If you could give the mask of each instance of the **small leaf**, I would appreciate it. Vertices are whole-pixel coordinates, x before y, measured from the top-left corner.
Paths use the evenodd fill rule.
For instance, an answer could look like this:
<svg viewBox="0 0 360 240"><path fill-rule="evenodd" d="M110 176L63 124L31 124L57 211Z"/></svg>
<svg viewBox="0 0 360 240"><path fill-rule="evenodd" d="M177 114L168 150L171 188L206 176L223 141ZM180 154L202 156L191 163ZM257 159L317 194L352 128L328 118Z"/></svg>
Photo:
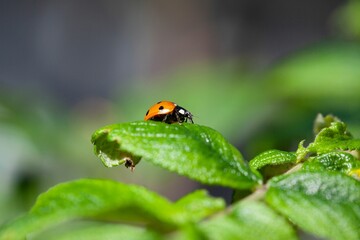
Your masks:
<svg viewBox="0 0 360 240"><path fill-rule="evenodd" d="M319 154L325 153L337 150L360 150L360 139L353 139L350 133L346 129L346 124L342 122L332 122L330 126L322 129L316 137L313 143L310 143L307 149L311 152L315 152Z"/></svg>
<svg viewBox="0 0 360 240"><path fill-rule="evenodd" d="M328 239L336 239L353 240L360 239L360 182L341 173L324 171L326 172L298 172L273 178L269 183L269 188L266 197L266 201L279 212L286 216L295 224L307 232Z"/></svg>
<svg viewBox="0 0 360 240"><path fill-rule="evenodd" d="M278 215L271 209L261 202L251 201L243 201L236 205L230 214L211 219L203 223L201 227L202 231L207 235L208 239L230 240L235 239L252 239L256 240L261 239L273 240L282 239L296 239L295 232L290 225L285 219Z"/></svg>
<svg viewBox="0 0 360 240"><path fill-rule="evenodd" d="M324 119L320 113L317 118L314 125L314 131L318 133L315 138L314 142L310 143L306 149L303 145L304 141L300 142L299 147L296 153L298 161L302 161L305 160L308 154L315 153L319 155L335 151L360 150L360 139L354 139L350 133L347 130L346 124L342 122L337 118L331 115L327 115Z"/></svg>
<svg viewBox="0 0 360 240"><path fill-rule="evenodd" d="M284 151L276 150L268 150L258 155L253 159L251 160L249 164L251 168L255 169L259 169L267 165L273 165L292 164L296 162L296 155L293 153Z"/></svg>
<svg viewBox="0 0 360 240"><path fill-rule="evenodd" d="M319 134L319 133L322 129L330 127L332 122L341 122L341 120L335 116L334 116L330 114L325 116L325 117L321 114L319 113L316 117L315 121L314 122L313 131L315 135Z"/></svg>
<svg viewBox="0 0 360 240"><path fill-rule="evenodd" d="M349 150L360 150L360 139L337 140L332 140L328 139L330 140L324 140L320 142L317 142L313 144L310 144L308 148L311 152L316 152L319 154L325 153L337 150L344 150L342 151Z"/></svg>
<svg viewBox="0 0 360 240"><path fill-rule="evenodd" d="M314 142L320 142L325 140L326 142L328 139L347 140L352 138L350 133L347 131L347 127L345 123L334 121L336 122L331 122L329 127L326 127L320 130L320 131L317 135Z"/></svg>
<svg viewBox="0 0 360 240"><path fill-rule="evenodd" d="M131 158L140 158L169 170L207 184L216 184L240 189L253 187L261 182L260 176L252 172L244 162L242 157L238 150L226 141L221 134L210 128L194 124L166 124L161 122L147 121L134 122L110 125L100 129L93 134L92 141L95 146L95 153L103 160L114 162L124 161L124 156Z"/></svg>
<svg viewBox="0 0 360 240"><path fill-rule="evenodd" d="M207 196L206 204L199 204L195 218L191 212L185 211L183 206L178 206L156 194L138 186L121 184L117 182L102 180L89 180L85 179L57 185L39 196L35 204L29 213L0 229L0 239L19 239L23 238L28 234L37 231L41 231L49 227L63 222L81 218L103 220L129 222L138 222L144 224L156 225L158 229L170 229L190 222L194 219L197 220L224 207L224 203L219 200L211 199ZM205 196L203 196L203 203L205 202Z"/></svg>
<svg viewBox="0 0 360 240"><path fill-rule="evenodd" d="M343 152L331 152L329 153L320 155L313 158L311 158L303 164L302 169L308 171L322 171L320 170L337 171L342 172L349 175L351 174L351 172L357 169L360 169L360 161L354 157L354 156L349 153Z"/></svg>

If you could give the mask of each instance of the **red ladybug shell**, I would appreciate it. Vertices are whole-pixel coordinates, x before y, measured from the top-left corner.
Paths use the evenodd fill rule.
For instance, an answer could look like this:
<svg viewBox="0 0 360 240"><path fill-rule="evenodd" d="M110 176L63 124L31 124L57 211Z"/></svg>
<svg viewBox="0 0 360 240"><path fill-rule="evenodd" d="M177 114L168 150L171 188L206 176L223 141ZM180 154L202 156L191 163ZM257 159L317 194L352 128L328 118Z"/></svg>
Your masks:
<svg viewBox="0 0 360 240"><path fill-rule="evenodd" d="M144 120L163 121L161 122L170 123L178 123L187 122L187 120L190 120L193 124L192 115L190 112L174 103L169 101L161 101L150 107L150 108L146 113Z"/></svg>

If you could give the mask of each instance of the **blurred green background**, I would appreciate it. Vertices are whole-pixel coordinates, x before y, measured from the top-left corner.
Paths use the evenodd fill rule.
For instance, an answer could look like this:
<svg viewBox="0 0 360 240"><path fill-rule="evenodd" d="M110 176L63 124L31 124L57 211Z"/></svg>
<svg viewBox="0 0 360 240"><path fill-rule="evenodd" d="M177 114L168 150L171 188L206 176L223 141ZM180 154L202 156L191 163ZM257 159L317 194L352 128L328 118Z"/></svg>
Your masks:
<svg viewBox="0 0 360 240"><path fill-rule="evenodd" d="M60 182L81 178L104 178L143 185L173 200L196 188L203 187L197 183L143 162L138 165L133 173L123 167L107 169L93 153L90 136L97 128L113 123L141 120L149 107L159 100L172 100L192 112L196 123L209 126L221 132L228 140L239 148L247 160L267 149L295 150L300 139L311 139L313 121L317 113L334 114L346 121L355 136L360 136L360 1L300 1L296 2L276 1L170 1L146 1L1 1L0 7L0 224L29 209L39 193ZM210 186L211 193L230 199L231 191Z"/></svg>

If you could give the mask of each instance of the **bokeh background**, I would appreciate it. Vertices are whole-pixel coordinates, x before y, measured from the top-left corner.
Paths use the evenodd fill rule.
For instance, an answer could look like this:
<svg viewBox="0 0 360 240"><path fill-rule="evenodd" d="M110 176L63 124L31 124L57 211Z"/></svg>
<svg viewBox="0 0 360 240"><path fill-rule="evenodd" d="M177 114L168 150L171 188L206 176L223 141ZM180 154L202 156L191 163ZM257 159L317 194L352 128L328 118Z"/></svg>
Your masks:
<svg viewBox="0 0 360 240"><path fill-rule="evenodd" d="M97 128L114 123L141 120L149 106L160 100L171 100L191 111L196 123L209 126L219 131L242 152L247 161L266 149L295 150L300 139L312 139L312 125L317 113L334 114L346 121L354 135L360 136L360 1L321 0L315 1L261 1L255 0L227 1L212 0L204 1L179 0L171 1L158 0L150 1L23 1L0 1L0 224L29 209L39 193L58 183L79 178L105 178L144 186L174 200L196 188L205 187L197 183L144 162L138 165L134 173L122 167L107 169L93 153L90 137ZM230 198L231 191L216 187L208 187L212 194Z"/></svg>

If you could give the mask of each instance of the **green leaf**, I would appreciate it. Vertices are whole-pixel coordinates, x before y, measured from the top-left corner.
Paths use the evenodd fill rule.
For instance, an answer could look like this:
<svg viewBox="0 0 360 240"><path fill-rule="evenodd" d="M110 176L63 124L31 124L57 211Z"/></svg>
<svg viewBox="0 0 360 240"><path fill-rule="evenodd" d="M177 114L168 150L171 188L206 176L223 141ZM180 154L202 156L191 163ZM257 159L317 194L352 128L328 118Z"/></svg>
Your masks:
<svg viewBox="0 0 360 240"><path fill-rule="evenodd" d="M295 233L290 224L284 219L263 203L254 201L243 201L236 205L233 210L229 215L223 215L205 222L201 226L202 231L207 235L208 239L230 240L235 239L252 239L256 240L261 239L273 240L282 239L296 239Z"/></svg>
<svg viewBox="0 0 360 240"><path fill-rule="evenodd" d="M331 140L329 139L328 141L324 140L323 141L312 144L309 145L308 149L312 152L316 152L319 154L325 153L337 150L360 150L360 139L339 140Z"/></svg>
<svg viewBox="0 0 360 240"><path fill-rule="evenodd" d="M177 231L173 234L171 239L174 240L209 240L207 236L199 229L198 225L192 224L190 224L183 227Z"/></svg>
<svg viewBox="0 0 360 240"><path fill-rule="evenodd" d="M307 155L309 152L309 151L305 146L304 148L304 144L305 140L301 140L303 141L300 141L298 145L298 149L297 149L295 154L297 159L297 162L299 162L305 159Z"/></svg>
<svg viewBox="0 0 360 240"><path fill-rule="evenodd" d="M207 184L216 184L241 189L253 187L261 182L260 176L252 172L249 167L245 164L241 155L238 150L224 139L222 135L213 129L195 124L166 124L161 122L147 121L137 121L128 123L116 124L104 127L95 132L92 137L92 141L95 146L95 152L107 166L113 166L108 162L113 162L124 163L124 156L131 158L137 155L136 159L140 158L169 170Z"/></svg>
<svg viewBox="0 0 360 240"><path fill-rule="evenodd" d="M269 183L269 188L266 197L266 201L276 210L289 218L295 224L304 230L314 235L328 239L342 239L347 240L356 239L360 239L360 182L341 173L324 171L326 172L298 172L273 178Z"/></svg>
<svg viewBox="0 0 360 240"><path fill-rule="evenodd" d="M325 117L320 113L318 114L317 115L313 125L313 131L315 135L319 134L322 129L330 127L333 122L341 122L341 120L335 116L331 114L326 115Z"/></svg>
<svg viewBox="0 0 360 240"><path fill-rule="evenodd" d="M342 172L349 175L350 174L355 170L360 168L360 161L352 155L348 153L344 152L331 152L329 153L320 155L313 158L311 158L303 164L302 169L308 171L322 171L320 170L337 171Z"/></svg>
<svg viewBox="0 0 360 240"><path fill-rule="evenodd" d="M197 220L223 208L225 204L219 200L211 200L203 194L202 198L209 205L199 204L195 218L191 212L184 211L184 207L170 202L160 196L141 187L132 185L127 185L113 181L84 179L57 185L39 196L34 206L28 214L12 222L0 229L0 239L19 239L23 238L30 233L40 231L63 222L81 218L111 221L134 222L156 226L159 229L169 229L189 223L195 219ZM202 207L207 210L201 210Z"/></svg>
<svg viewBox="0 0 360 240"><path fill-rule="evenodd" d="M208 191L202 190L198 190L183 197L176 202L175 201L175 206L181 209L185 212L191 213L190 216L193 222L196 222L220 210L221 209L225 208L225 203L223 199L210 197L207 192Z"/></svg>
<svg viewBox="0 0 360 240"><path fill-rule="evenodd" d="M344 140L348 140L352 138L350 133L347 131L347 127L345 123L336 121L329 124L331 125L320 130L315 139L314 143L318 143L324 141L328 141L329 139Z"/></svg>
<svg viewBox="0 0 360 240"><path fill-rule="evenodd" d="M253 159L249 162L250 167L254 169L259 169L265 166L270 165L292 164L296 162L296 156L294 153L290 152L283 151L277 150L268 150L258 155Z"/></svg>
<svg viewBox="0 0 360 240"><path fill-rule="evenodd" d="M157 234L153 232L143 228L124 225L117 224L101 223L95 223L93 222L85 224L80 224L72 222L69 227L67 225L64 229L60 227L61 228L51 229L53 230L36 236L36 240L80 240L115 239L138 240L138 239L145 240L160 240L163 238Z"/></svg>
<svg viewBox="0 0 360 240"><path fill-rule="evenodd" d="M307 154L311 153L315 153L320 155L323 154L336 151L355 150L360 150L360 139L354 139L351 134L347 131L347 127L345 123L340 121L339 119L331 115L328 115L324 117L320 114L319 114L316 119L314 126L314 133L318 132L315 138L314 142L310 143L306 149L303 145L304 141L300 142L298 149L296 153L298 161L305 160Z"/></svg>
<svg viewBox="0 0 360 240"><path fill-rule="evenodd" d="M353 139L349 132L348 132L346 128L346 124L342 122L332 122L330 126L322 129L318 134L315 139L313 143L309 144L307 148L309 151L318 153L319 154L325 153L337 150L360 150L360 139Z"/></svg>

